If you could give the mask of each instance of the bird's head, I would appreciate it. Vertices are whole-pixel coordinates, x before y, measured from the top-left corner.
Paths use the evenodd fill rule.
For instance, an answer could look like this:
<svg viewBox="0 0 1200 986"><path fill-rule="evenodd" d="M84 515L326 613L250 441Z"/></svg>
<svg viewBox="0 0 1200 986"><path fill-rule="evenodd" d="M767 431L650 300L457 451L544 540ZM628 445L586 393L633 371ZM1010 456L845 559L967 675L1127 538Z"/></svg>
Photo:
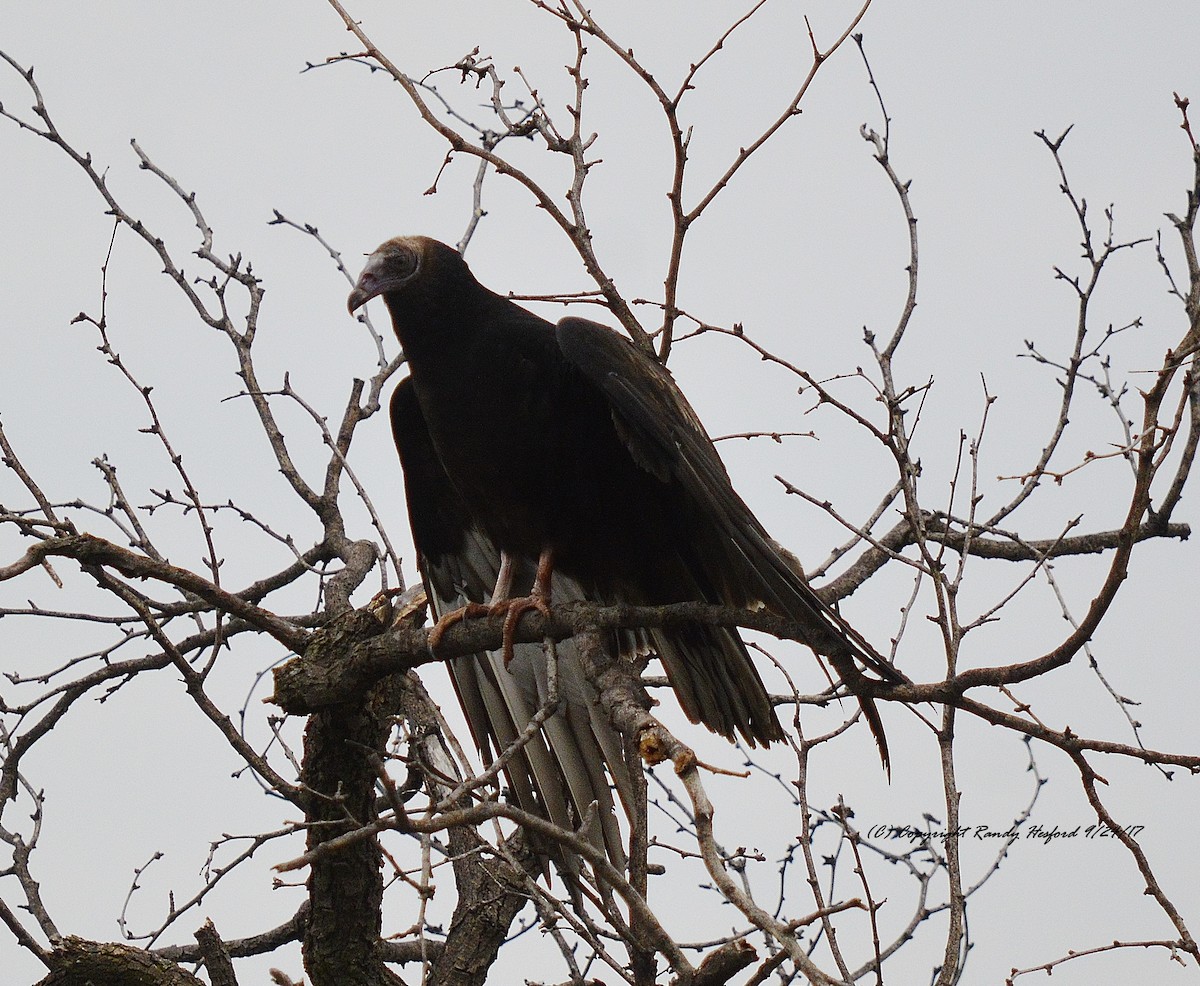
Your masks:
<svg viewBox="0 0 1200 986"><path fill-rule="evenodd" d="M374 297L402 289L420 274L428 244L432 242L425 237L400 236L386 241L371 253L348 299L348 310L352 313Z"/></svg>
<svg viewBox="0 0 1200 986"><path fill-rule="evenodd" d="M445 244L426 236L399 236L386 241L371 253L348 299L348 309L352 313L374 297L410 291L417 284L437 284L461 275L466 267L457 251Z"/></svg>

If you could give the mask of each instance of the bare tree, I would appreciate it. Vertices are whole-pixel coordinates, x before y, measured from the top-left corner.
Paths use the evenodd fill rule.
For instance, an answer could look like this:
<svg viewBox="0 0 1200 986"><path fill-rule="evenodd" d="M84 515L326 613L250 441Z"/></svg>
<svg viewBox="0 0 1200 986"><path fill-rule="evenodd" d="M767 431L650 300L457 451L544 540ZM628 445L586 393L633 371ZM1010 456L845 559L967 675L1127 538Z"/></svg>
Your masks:
<svg viewBox="0 0 1200 986"><path fill-rule="evenodd" d="M595 288L530 300L605 307L637 344L664 362L683 340L727 336L781 369L806 405L835 410L870 450L876 508L856 517L791 482L783 485L843 526L846 536L810 574L831 604L882 580L898 613L889 656L917 683L873 688L873 696L927 731L920 769L941 786L939 813L913 826L862 826L852 805L812 803L812 768L863 730L856 714L843 718L837 689L803 693L773 645L757 647L779 671L777 705L792 716L787 761L742 749L757 797L793 814L793 837L774 856L741 845L725 771L712 767L639 700L638 688L663 689L666 679L592 662L604 710L646 763L646 804L633 820L629 869L619 870L586 836L515 808L499 789L504 756L483 767L466 751L414 669L501 644L495 621L468 620L448 628L434 656L421 620L423 597L391 541L400 506L359 479L353 447L360 426L376 414L404 362L393 343L363 319L377 358L370 378L354 381L336 418L255 361L264 285L246 257L220 246L197 195L134 142L137 163L165 187L198 230L191 258L113 192L105 169L57 125L30 68L1 54L32 109L0 108L4 119L53 145L94 188L118 238L142 240L201 326L218 333L237 367L242 413L264 435L305 523L281 522L214 493L221 477L194 474L154 391L111 341L106 257L98 300L77 317L141 404L135 427L157 440L173 472L173 488L126 490L113 461L96 459L107 500L51 494L16 436L0 430L5 475L0 580L31 601L0 606L5 626L63 629L53 665L9 668L1 703L0 836L11 854L0 875L0 917L12 938L47 967L46 983L181 982L237 983L238 960L302 942L304 973L313 984L483 983L502 951L540 934L525 968L528 981L674 983L879 981L919 934L938 940L931 981L960 983L971 942L998 930L968 927L967 902L999 871L1012 844L1028 835L1046 750L1069 762L1096 834L1119 841L1157 908L1158 937L1069 941L1037 968L1014 969L1010 981L1100 952L1157 951L1200 965L1200 948L1159 875L1173 860L1152 858L1114 804L1124 762L1151 765L1165 784L1179 767L1196 774L1200 756L1145 745L1142 713L1106 679L1089 647L1131 576L1131 560L1145 542L1187 538L1191 529L1176 518L1200 439L1200 269L1194 232L1200 203L1200 158L1184 98L1176 97L1195 179L1159 238L1122 239L1111 209L1098 217L1069 181L1069 135L1041 135L1082 244L1082 263L1057 270L1078 311L1066 340L1029 342L1026 355L1049 371L1059 406L1002 504L983 511L980 458L995 397L982 380L977 414L948 455L949 488L926 484L912 437L936 388L898 367L919 294L917 212L879 87L879 122L861 133L891 192L908 241L907 296L888 331L865 333L872 364L823 380L738 325L717 325L683 306L684 247L693 228L759 151L796 123L813 81L831 59L862 57L864 85L874 85L857 28L870 0L830 39L809 32L805 69L781 97L774 118L706 183L689 170L690 116L706 70L764 5L755 3L669 84L577 0L531 0L532 8L571 40L570 104L558 110L520 70L505 72L476 48L451 67L396 65L346 4L328 0L354 41L321 70L382 72L447 148L431 192L456 158L474 162L465 250L496 181L513 182L578 258ZM159 675L184 683L171 715L200 717L280 806L274 829L217 838L198 886L172 896L157 925L116 943L75 938L40 890L43 822L70 802L38 753L82 705ZM589 181L594 165L588 68L600 52L613 59L657 102L669 159L667 195L672 221L661 296L635 299L619 290L588 225ZM992 834L991 863L980 872L963 864L961 793L987 781L963 770L957 739L967 722L987 723L1028 745L1030 794ZM1179 314L1168 351L1139 350L1145 373L1131 383L1108 360L1113 340L1139 326L1096 325L1093 302L1117 256L1128 252L1159 268ZM1009 617L1036 583L1058 592L1054 561L1096 555L1091 602L1078 612L1059 594L1067 629L1049 648L983 664L962 658L967 635ZM591 640L595 631L703 621L761 631L776 641L799 639L783 619L699 603L640 609L571 603L521 622L521 641ZM279 881L306 874L304 902L288 921L230 941L202 914L258 853L279 844ZM1111 529L1041 528L1032 507L1047 490L1087 470L1124 513ZM1108 692L1126 727L1092 734L1027 688L1084 662ZM275 652L273 707L231 703L215 682L242 653L257 654ZM272 222L309 239L349 282L353 273L315 227L275 211ZM1081 405L1098 400L1112 431L1075 437ZM578 865L573 879L551 873L538 846L555 845ZM232 585L221 569L241 549L255 579ZM180 550L157 519L167 514L200 548ZM51 585L70 588L69 609L34 602ZM283 425L298 413L323 444L297 439ZM271 566L250 535L287 552L287 563ZM937 627L934 653L911 631L917 619ZM1121 480L1095 471L1103 459L1126 464ZM160 943L192 927L196 944ZM783 440L785 431L725 437ZM680 913L680 885L696 885Z"/></svg>

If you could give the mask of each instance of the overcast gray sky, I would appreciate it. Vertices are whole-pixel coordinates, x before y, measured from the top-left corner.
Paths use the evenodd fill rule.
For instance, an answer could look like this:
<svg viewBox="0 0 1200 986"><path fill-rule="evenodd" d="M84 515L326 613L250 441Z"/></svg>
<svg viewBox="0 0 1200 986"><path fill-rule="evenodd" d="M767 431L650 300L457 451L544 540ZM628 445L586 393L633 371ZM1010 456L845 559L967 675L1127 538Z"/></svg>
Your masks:
<svg viewBox="0 0 1200 986"><path fill-rule="evenodd" d="M911 185L921 239L921 297L898 367L908 385L934 379L917 444L931 492L949 482L960 429L975 434L983 407L981 373L997 399L981 455L984 504L999 503L1042 448L1059 397L1050 372L1018 357L1026 339L1064 355L1074 333L1074 295L1051 268L1081 271L1078 230L1037 129L1055 137L1074 125L1063 149L1073 188L1098 212L1112 203L1117 240L1162 235L1178 261L1165 211L1182 212L1193 163L1171 92L1200 99L1200 8L1193 2L876 3L859 28L891 119L892 164ZM61 132L100 163L125 206L154 222L183 258L196 244L190 217L136 161L130 138L199 199L223 252L243 252L266 283L259 373L291 382L327 416L340 415L351 378L372 372L373 350L345 311L346 285L312 241L268 221L273 209L318 227L356 269L359 255L397 232L423 232L454 243L466 227L474 165L460 158L426 196L445 154L393 83L352 63L301 71L353 46L334 12L319 0L180 3L0 3L0 46L35 73ZM680 307L715 325L741 323L761 342L821 378L870 364L861 331L891 331L906 292L906 231L896 198L858 129L884 125L858 51L847 45L820 74L795 121L745 170L696 227L686 255ZM58 150L0 120L0 414L26 464L56 500L106 498L91 458L107 452L137 503L172 478L135 395L96 351L95 331L70 321L79 310L96 311L111 224L95 191ZM49 798L38 873L63 932L110 939L134 867L166 850L132 916L150 925L169 887L189 896L212 838L279 824L279 804L262 798L201 723L179 721L180 691L165 679L76 711L28 769ZM721 444L736 484L770 530L811 566L845 537L828 517L782 492L776 473L861 519L892 481L886 461L769 366L732 341L707 337L677 347L674 371L714 436L759 429L817 432L818 440ZM312 522L289 498L243 405L224 340L195 322L143 243L121 233L110 265L108 312L114 343L155 397L210 502L234 499L303 537ZM1175 932L1145 897L1130 857L1110 841L1047 846L1023 841L970 911L978 941L965 982L998 982L1009 970L1119 938L1170 938ZM598 251L627 297L660 298L667 241L669 160L657 107L621 64L597 49L589 57L589 129L598 133L588 204ZM1149 747L1194 752L1196 546L1148 545L1094 650L1117 690L1141 702ZM835 37L855 4L774 0L700 76L683 114L693 127L691 190L706 186L785 104L811 60L804 14L823 44ZM348 5L391 58L412 74L452 64L477 45L503 72L518 64L553 108L567 100L571 36L525 2L363 3ZM466 255L483 283L523 294L591 288L569 244L521 190L492 176L485 189L487 215ZM914 719L887 709L898 767L888 787L863 740L845 744L859 759L821 765L814 802L829 805L843 792L864 826L943 816L934 744ZM1120 767L1108 793L1124 820L1146 826L1145 847L1193 928L1200 917L1191 829L1200 803L1193 780ZM723 2L595 2L594 14L670 87L741 9ZM1149 245L1119 255L1097 303L1096 324L1144 322L1112 347L1114 372L1136 381L1180 332L1181 318ZM1031 786L1021 745L968 723L959 771L965 820L1002 827L1024 806ZM1069 478L1020 523L1028 537L1053 537L1078 513L1086 530L1119 524L1128 470L1112 461ZM1044 651L1064 634L1059 604L1043 582L1009 620L975 634L965 653L973 664L1007 663ZM1084 668L1030 690L1052 722L1129 743L1128 727ZM259 931L292 913L297 894L271 893L268 857L206 910L229 938ZM53 667L87 645L74 631L0 620L0 670ZM404 543L400 481L385 423L379 418L358 438L352 462ZM1196 970L1138 951L1056 969L1054 982L1194 981ZM907 585L897 572L847 601L846 615L879 643L895 635ZM1051 779L1033 820L1069 828L1093 820L1066 762L1043 749L1038 765ZM222 532L229 583L242 585L279 559L231 527ZM1090 395L1065 462L1118 440L1111 413ZM795 818L723 817L728 843L785 842ZM1102 572L1094 562L1062 561L1055 569L1076 616L1094 595ZM938 673L935 631L916 620L902 652L914 677ZM981 573L964 601L975 612L999 600L1024 574L999 568ZM937 934L926 935L893 969L891 982L921 982L936 961ZM265 643L246 651L226 682L231 702L278 653ZM6 982L33 981L40 969L0 931L0 965ZM198 564L194 530L161 521L160 535L183 563ZM18 76L0 71L0 102L22 114L30 102ZM287 417L306 465L322 461L311 423ZM445 72L439 84L465 113L484 100ZM33 590L31 580L0 585L0 606L20 606ZM11 475L1 474L0 504L23 502ZM549 168L533 144L512 152L535 168ZM565 171L541 170L551 192L565 189ZM61 605L48 581L35 588L41 605ZM24 548L2 535L0 565ZM799 661L811 689L820 688L815 666ZM452 702L436 668L424 675ZM969 849L976 876L989 856Z"/></svg>

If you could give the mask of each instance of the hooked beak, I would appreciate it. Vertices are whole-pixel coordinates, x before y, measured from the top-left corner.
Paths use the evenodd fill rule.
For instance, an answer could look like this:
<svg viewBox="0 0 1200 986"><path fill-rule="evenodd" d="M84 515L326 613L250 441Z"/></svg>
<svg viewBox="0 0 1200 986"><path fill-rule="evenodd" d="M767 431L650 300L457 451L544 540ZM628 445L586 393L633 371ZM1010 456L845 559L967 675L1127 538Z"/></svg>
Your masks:
<svg viewBox="0 0 1200 986"><path fill-rule="evenodd" d="M376 254L371 254L347 301L348 311L352 314L368 301L382 293L385 289L384 281L379 275L379 269L383 259Z"/></svg>

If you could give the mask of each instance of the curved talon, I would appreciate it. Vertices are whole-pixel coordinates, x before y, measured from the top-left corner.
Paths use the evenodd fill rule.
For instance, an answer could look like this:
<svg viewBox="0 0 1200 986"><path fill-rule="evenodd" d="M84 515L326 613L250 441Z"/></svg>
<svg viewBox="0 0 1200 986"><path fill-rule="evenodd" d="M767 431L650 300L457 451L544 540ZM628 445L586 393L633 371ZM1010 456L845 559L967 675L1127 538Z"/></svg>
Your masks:
<svg viewBox="0 0 1200 986"><path fill-rule="evenodd" d="M515 634L520 618L526 611L537 610L548 619L551 615L550 605L544 596L536 592L528 596L507 600L493 605L492 610L498 612L502 609L506 609L503 625L503 663L507 670L514 656Z"/></svg>
<svg viewBox="0 0 1200 986"><path fill-rule="evenodd" d="M436 649L445 633L450 626L465 619L490 615L492 611L491 606L475 602L468 602L467 604L440 617L429 633L428 646L432 652Z"/></svg>
<svg viewBox="0 0 1200 986"><path fill-rule="evenodd" d="M468 602L463 606L441 616L429 633L428 646L431 651L435 651L448 627L467 618L492 617L503 613L503 662L506 670L513 661L516 629L521 616L527 611L535 609L550 619L550 589L553 566L553 551L545 548L539 557L537 570L531 593L525 597L507 598L511 588L512 560L507 553L502 552L499 574L491 603Z"/></svg>

